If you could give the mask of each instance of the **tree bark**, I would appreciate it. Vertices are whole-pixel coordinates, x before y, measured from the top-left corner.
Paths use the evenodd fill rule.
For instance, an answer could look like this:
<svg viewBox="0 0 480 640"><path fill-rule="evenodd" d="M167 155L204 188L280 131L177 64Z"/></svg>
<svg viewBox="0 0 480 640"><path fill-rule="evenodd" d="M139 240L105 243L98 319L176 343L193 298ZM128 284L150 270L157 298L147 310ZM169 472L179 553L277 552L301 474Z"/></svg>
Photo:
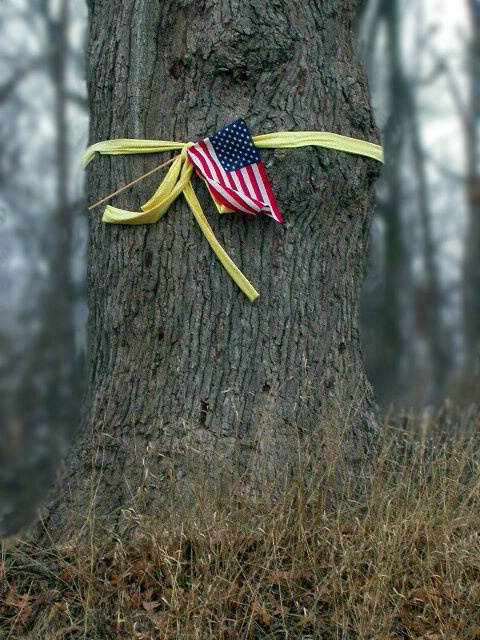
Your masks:
<svg viewBox="0 0 480 640"><path fill-rule="evenodd" d="M252 305L231 281L214 256L183 200L178 200L157 225L132 227L102 224L98 210L91 215L89 267L89 392L83 428L68 460L64 479L70 491L52 505L49 523L54 530L64 529L66 509L74 504L83 514L92 496L92 471L102 469L94 491L97 516L111 517L145 487L154 504L165 498L165 477L173 478L183 496L197 480L198 464L242 475L247 489L294 474L297 458L310 434L343 429L342 450L335 453L345 467L356 469L374 456L379 436L372 392L364 374L359 341L358 308L371 215L372 181L378 170L374 161L338 152L306 148L261 154L286 223L281 226L265 216L247 219L239 215L218 216L202 182L195 187L216 235L261 294ZM122 4L90 0L89 92L91 108L91 142L122 137L195 141L243 116L254 135L283 130L322 130L377 141L364 75L354 51L352 24L357 2L353 0L328 0L300 3L277 0L206 0L202 2L125 0ZM88 198L91 203L167 158L133 156L97 158L87 173ZM116 207L137 208L156 189L153 178L115 201Z"/></svg>

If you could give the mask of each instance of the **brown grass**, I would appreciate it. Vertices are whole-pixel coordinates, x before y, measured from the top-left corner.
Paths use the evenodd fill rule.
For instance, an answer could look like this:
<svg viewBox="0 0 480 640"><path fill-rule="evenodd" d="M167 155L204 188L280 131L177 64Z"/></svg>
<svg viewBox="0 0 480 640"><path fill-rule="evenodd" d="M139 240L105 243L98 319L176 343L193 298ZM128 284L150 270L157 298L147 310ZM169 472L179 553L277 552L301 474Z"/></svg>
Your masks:
<svg viewBox="0 0 480 640"><path fill-rule="evenodd" d="M135 527L136 535L127 543L118 535L69 546L55 545L39 548L18 540L3 543L0 565L0 636L5 639L36 638L40 640L69 639L210 639L285 638L392 640L398 638L462 640L480 639L480 490L478 421L471 420L468 425L405 425L389 426L383 451L362 499L348 486L338 486L332 478L321 483L301 478L277 506L265 510L245 499L242 504L226 502L213 513L200 504L197 513L184 513L181 527L158 526L152 518L133 509L123 512L124 527Z"/></svg>

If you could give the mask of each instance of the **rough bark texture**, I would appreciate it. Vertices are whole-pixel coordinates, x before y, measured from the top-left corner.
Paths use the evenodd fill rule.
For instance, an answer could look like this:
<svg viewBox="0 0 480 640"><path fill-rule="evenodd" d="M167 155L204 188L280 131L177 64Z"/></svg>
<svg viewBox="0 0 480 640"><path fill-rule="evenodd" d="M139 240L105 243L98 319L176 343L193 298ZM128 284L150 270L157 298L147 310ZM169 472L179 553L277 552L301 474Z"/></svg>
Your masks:
<svg viewBox="0 0 480 640"><path fill-rule="evenodd" d="M378 436L371 389L364 375L359 342L357 309L371 215L371 182L378 169L372 160L331 151L306 148L297 150L263 152L263 158L286 223L282 226L265 217L246 219L238 215L218 216L200 180L195 187L218 239L259 290L261 297L252 305L236 287L216 259L183 200L179 200L157 225L134 227L103 225L98 210L91 217L89 269L90 310L89 343L90 389L84 427L67 465L66 481L81 510L90 499L92 466L101 466L102 476L96 488L97 513L104 514L126 505L138 488L152 482L161 498L164 473L176 478L185 491L195 477L195 461L206 458L212 468L224 461L225 467L245 474L247 484L289 471L306 436L333 423L346 427L343 456L350 466L371 456ZM364 75L354 51L352 26L356 5L354 0L295 2L280 0L163 0L90 1L89 87L91 107L91 142L122 137L194 141L243 116L254 134L286 130L324 130L376 141ZM158 156L98 158L87 172L88 200L93 201L159 163ZM137 208L155 189L155 179L142 183L114 203L122 208ZM61 528L66 506L64 497L52 510L50 523ZM148 451L150 475L146 478L144 461Z"/></svg>

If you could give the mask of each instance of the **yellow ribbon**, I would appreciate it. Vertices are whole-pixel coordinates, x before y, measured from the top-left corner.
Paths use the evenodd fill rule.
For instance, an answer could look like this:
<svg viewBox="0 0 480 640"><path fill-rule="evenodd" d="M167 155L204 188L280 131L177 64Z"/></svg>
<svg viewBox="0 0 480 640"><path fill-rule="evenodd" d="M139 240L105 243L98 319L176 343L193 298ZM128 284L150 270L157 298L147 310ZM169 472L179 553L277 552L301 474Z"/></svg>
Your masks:
<svg viewBox="0 0 480 640"><path fill-rule="evenodd" d="M87 149L84 159L85 167L98 153L105 155L141 154L174 151L180 150L180 154L174 161L154 195L141 207L142 211L138 212L124 210L107 205L102 219L104 223L123 224L149 224L157 222L165 213L179 195L183 194L202 232L220 261L231 277L252 303L259 295L253 286L233 262L215 237L193 189L191 179L194 167L187 159L187 149L194 144L151 140L117 139L96 143ZM383 148L376 144L357 139L326 132L306 132L283 132L254 136L253 140L257 148L295 148L305 146L317 146L369 157L383 163ZM228 209L214 200L220 213L226 213Z"/></svg>

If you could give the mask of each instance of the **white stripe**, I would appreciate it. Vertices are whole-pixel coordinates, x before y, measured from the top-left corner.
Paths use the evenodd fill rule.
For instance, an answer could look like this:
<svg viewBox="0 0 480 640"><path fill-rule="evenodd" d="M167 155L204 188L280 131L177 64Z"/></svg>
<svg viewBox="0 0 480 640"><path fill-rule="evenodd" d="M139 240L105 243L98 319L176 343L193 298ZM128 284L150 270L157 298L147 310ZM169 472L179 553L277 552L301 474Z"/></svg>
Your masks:
<svg viewBox="0 0 480 640"><path fill-rule="evenodd" d="M263 197L263 205L268 206L268 210L270 210L270 203L267 192L266 192L261 175L260 174L258 168L256 164L251 165L251 166L257 180L257 183L259 187Z"/></svg>
<svg viewBox="0 0 480 640"><path fill-rule="evenodd" d="M235 172L230 173L231 177L234 181L238 191L241 192L243 191L243 188L240 181Z"/></svg>
<svg viewBox="0 0 480 640"><path fill-rule="evenodd" d="M212 185L213 188L220 192L225 199L230 203L231 203L234 208L239 209L245 213L252 213L250 210L245 208L235 200L234 201L229 194L220 183L211 179L206 178L207 182ZM255 208L260 213L261 209L257 207L252 202L252 208Z"/></svg>

